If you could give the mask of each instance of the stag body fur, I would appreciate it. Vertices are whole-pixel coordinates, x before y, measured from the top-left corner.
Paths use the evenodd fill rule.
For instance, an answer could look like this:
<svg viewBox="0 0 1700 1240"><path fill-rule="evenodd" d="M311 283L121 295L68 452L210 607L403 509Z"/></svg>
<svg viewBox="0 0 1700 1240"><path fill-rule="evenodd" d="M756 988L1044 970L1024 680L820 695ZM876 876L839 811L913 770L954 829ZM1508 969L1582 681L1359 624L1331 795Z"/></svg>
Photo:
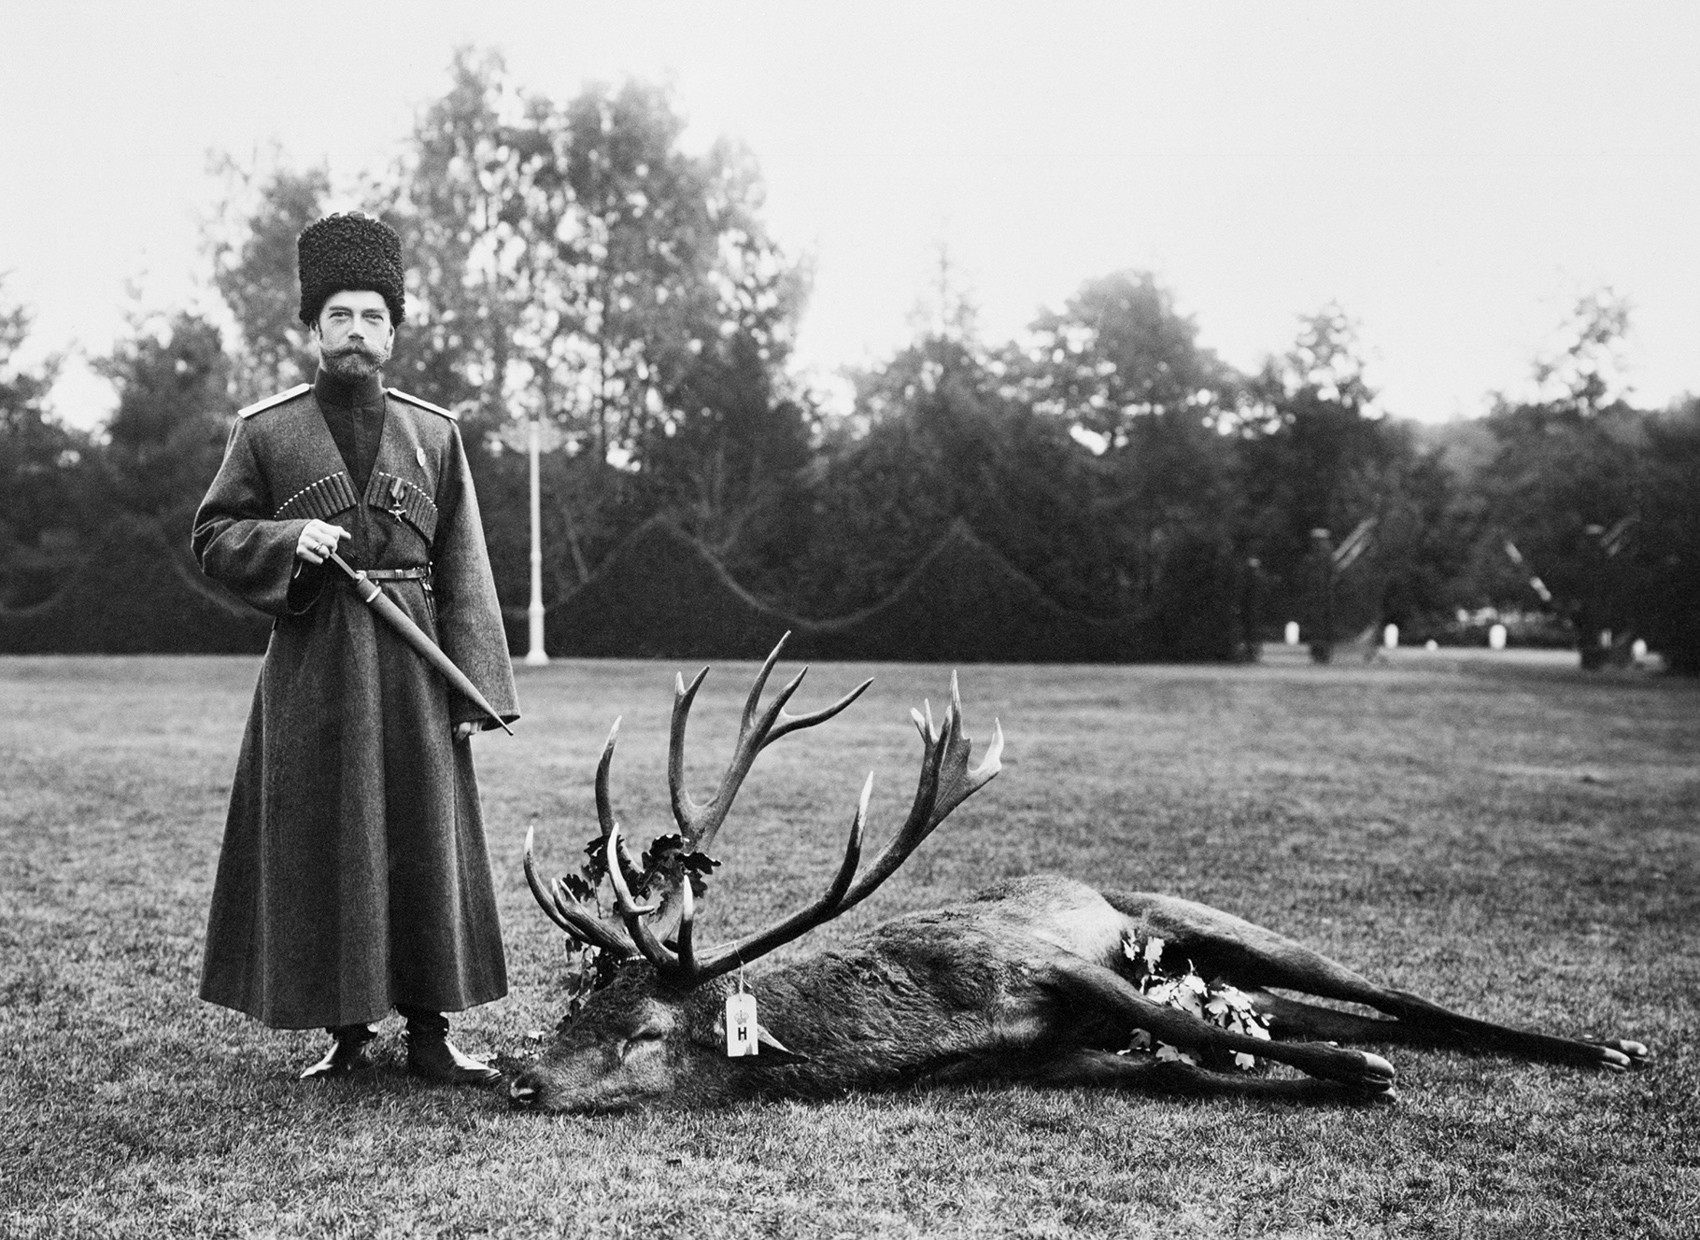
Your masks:
<svg viewBox="0 0 1700 1240"><path fill-rule="evenodd" d="M1321 1079L1242 1077L1114 1053L1140 1027L1179 1045L1251 1050L1223 1031L1139 997L1121 944L1129 933L1160 933L1235 983L1258 992L1273 1014L1275 1037L1489 1045L1534 1057L1620 1068L1646 1057L1638 1043L1584 1043L1490 1025L1375 984L1289 939L1208 907L1163 895L1106 893L1063 878L1037 877L1000 883L964 903L896 918L842 947L766 971L750 981L763 1027L792 1053L730 1060L724 1051L724 1002L737 983L725 978L686 995L670 991L647 964L630 964L510 1087L515 1103L560 1111L703 1107L774 1098L821 1099L856 1089L887 1089L925 1083L1009 1080L1302 1097L1335 1094L1391 1098L1393 1069L1378 1056L1319 1043L1257 1044L1256 1049ZM1262 993L1268 985L1302 987L1400 1010L1392 1019L1360 1017Z"/></svg>
<svg viewBox="0 0 1700 1240"><path fill-rule="evenodd" d="M1057 950L1084 952L1107 967L1119 951L1123 917L1090 888L1058 878L995 886L965 903L896 918L842 947L763 971L747 983L757 998L761 1025L791 1052L734 1060L725 1056L724 1006L738 982L728 978L684 995L670 991L646 964L631 964L563 1030L542 1061L515 1079L514 1098L551 1110L607 1110L633 1106L688 1107L719 1105L759 1098L824 1099L852 1089L890 1088L933 1079L1018 1074L1046 1058L1045 1035L1070 1022L1040 982Z"/></svg>

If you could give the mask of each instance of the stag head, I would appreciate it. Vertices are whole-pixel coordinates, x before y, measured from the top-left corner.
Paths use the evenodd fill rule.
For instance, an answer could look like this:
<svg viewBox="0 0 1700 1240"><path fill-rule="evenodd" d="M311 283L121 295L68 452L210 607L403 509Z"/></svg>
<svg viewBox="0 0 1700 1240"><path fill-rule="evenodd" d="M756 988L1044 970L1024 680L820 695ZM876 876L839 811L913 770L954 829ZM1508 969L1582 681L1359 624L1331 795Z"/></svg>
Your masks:
<svg viewBox="0 0 1700 1240"><path fill-rule="evenodd" d="M807 671L800 671L764 709L760 699L785 641L783 637L759 671L745 705L733 756L713 797L699 805L683 787L686 720L707 668L688 685L677 679L667 771L677 838L644 855L649 866L634 863L610 803L609 773L619 725L615 722L597 770L596 800L601 832L588 875L606 878L615 916L604 916L584 875L543 884L536 870L531 832L526 840L525 871L534 896L553 922L596 959L592 973L603 983L561 1027L541 1059L514 1077L509 1094L516 1105L549 1110L583 1111L712 1104L760 1093L763 1075L806 1073L808 1067L763 1025L759 1056L729 1059L725 1052L725 996L734 986L730 974L849 910L879 887L954 809L997 774L1003 741L999 726L981 763L969 769L971 743L963 734L956 678L942 724L935 724L929 707L911 713L924 746L917 791L907 819L867 868L861 868L862 842L873 776L864 784L839 870L817 900L770 926L705 950L693 941L697 894L691 878L711 868L708 851L758 753L783 735L830 720L864 692L869 680L819 712L792 716L785 708Z"/></svg>

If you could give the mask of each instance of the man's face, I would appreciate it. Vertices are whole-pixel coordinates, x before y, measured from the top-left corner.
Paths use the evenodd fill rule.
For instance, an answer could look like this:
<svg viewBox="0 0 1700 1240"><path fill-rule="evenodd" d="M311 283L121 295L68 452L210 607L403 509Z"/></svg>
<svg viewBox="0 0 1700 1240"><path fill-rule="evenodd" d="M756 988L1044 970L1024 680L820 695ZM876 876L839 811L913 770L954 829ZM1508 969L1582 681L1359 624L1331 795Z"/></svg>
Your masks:
<svg viewBox="0 0 1700 1240"><path fill-rule="evenodd" d="M391 356L394 334L387 305L382 295L372 290L344 290L330 295L321 309L314 331L318 341L321 365L334 376L345 379L368 378L376 375Z"/></svg>

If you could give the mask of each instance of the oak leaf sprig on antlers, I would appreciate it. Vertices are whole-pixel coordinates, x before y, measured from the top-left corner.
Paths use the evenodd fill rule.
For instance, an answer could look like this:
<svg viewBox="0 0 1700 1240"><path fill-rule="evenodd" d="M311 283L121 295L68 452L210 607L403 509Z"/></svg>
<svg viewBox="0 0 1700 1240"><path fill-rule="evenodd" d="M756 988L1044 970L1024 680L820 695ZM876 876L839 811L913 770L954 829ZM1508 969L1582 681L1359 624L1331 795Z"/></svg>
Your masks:
<svg viewBox="0 0 1700 1240"><path fill-rule="evenodd" d="M657 836L635 863L621 836L616 859L632 893L637 899L669 890L688 880L694 896L700 898L706 893L708 876L721 864L705 852L688 850L679 832ZM573 1019L591 994L610 983L623 960L595 946L567 938L568 958L564 986L567 1002L567 1020ZM584 848L586 859L577 872L562 875L562 881L572 897L604 914L613 906L605 838L599 833Z"/></svg>

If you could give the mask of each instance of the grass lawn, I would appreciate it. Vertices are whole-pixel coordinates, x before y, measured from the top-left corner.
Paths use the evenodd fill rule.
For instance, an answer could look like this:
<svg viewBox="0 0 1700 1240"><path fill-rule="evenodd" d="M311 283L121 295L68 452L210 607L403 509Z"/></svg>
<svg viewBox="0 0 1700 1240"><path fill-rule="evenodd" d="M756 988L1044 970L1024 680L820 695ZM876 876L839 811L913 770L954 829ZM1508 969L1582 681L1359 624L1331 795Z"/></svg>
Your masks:
<svg viewBox="0 0 1700 1240"><path fill-rule="evenodd" d="M294 1075L322 1049L322 1035L272 1031L195 999L204 924L230 778L258 661L245 658L0 658L0 1237L77 1235L1104 1236L1700 1236L1700 685L1630 674L1586 675L1552 659L1463 659L1404 651L1390 663L1232 667L964 667L967 732L983 744L998 716L1008 737L1003 775L955 815L868 904L812 936L824 942L1005 876L1054 869L1106 886L1165 890L1209 902L1293 935L1377 978L1488 1018L1569 1033L1640 1037L1658 1053L1648 1072L1616 1075L1393 1047L1402 1097L1395 1107L1315 1107L1028 1090L935 1091L697 1114L555 1119L510 1113L499 1094L425 1087L401 1071L396 1021L384 1025L380 1068L344 1084L300 1086ZM569 869L595 826L590 779L609 723L624 714L613 792L624 821L646 837L667 822L664 771L673 664L571 661L519 672L525 719L517 735L475 741L509 952L512 996L456 1019L454 1038L467 1049L519 1053L526 1033L553 1025L560 936L533 906L519 868L525 828L537 821L546 870ZM873 673L876 687L840 720L781 742L762 756L724 833L702 937L711 942L808 900L834 867L863 776L877 771L870 846L881 844L912 794L919 749L906 710L948 693L947 667L819 665L797 705L813 709ZM727 664L711 675L694 713L689 772L700 797L720 772L751 667Z"/></svg>

